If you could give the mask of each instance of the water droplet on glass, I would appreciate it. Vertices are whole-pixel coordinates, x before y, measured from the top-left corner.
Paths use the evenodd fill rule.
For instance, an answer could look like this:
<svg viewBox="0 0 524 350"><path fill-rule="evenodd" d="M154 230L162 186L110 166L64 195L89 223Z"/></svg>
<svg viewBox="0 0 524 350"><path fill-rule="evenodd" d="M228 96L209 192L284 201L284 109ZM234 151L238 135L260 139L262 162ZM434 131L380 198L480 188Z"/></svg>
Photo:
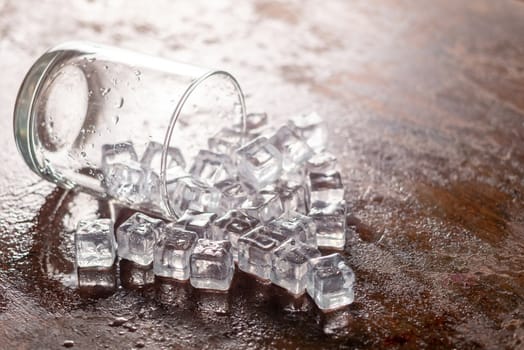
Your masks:
<svg viewBox="0 0 524 350"><path fill-rule="evenodd" d="M124 102L124 98L121 97L118 102L115 106L116 108L120 108L119 109L123 107Z"/></svg>
<svg viewBox="0 0 524 350"><path fill-rule="evenodd" d="M88 154L84 151L81 151L80 154L84 159L87 155Z"/></svg>
<svg viewBox="0 0 524 350"><path fill-rule="evenodd" d="M119 121L119 116L117 115L115 115L113 119L115 125L117 125Z"/></svg>
<svg viewBox="0 0 524 350"><path fill-rule="evenodd" d="M111 88L101 88L99 89L102 96L106 96L111 90Z"/></svg>

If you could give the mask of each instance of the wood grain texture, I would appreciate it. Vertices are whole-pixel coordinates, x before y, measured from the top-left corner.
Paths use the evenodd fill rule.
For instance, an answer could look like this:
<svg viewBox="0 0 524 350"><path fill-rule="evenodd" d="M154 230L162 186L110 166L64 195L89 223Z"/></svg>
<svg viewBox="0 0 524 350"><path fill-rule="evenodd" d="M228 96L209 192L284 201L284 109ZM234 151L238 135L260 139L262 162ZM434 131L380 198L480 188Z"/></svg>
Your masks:
<svg viewBox="0 0 524 350"><path fill-rule="evenodd" d="M3 67L0 82L0 281L0 349L59 349L65 340L73 340L76 348L265 348L310 348L419 349L424 348L509 349L524 348L524 2L515 0L441 1L296 1L208 2L68 1L25 2L0 0L0 61ZM106 212L106 205L84 195L66 193L40 180L28 170L17 153L12 135L12 111L18 87L31 63L48 47L69 39L83 39L125 47L173 59L221 67L233 72L247 93L248 109L281 116L314 109L326 117L332 132L331 146L340 158L350 211L348 222L352 231L344 255L357 274L356 302L349 308L326 315L318 311L307 298L294 300L275 287L262 286L243 273L236 274L231 292L225 295L197 292L186 285L163 281L139 286L149 275L127 264L120 265L116 271L119 287L115 292L77 287L78 279L73 265L72 230L77 219L90 212ZM118 315L129 320L120 325L110 325Z"/></svg>

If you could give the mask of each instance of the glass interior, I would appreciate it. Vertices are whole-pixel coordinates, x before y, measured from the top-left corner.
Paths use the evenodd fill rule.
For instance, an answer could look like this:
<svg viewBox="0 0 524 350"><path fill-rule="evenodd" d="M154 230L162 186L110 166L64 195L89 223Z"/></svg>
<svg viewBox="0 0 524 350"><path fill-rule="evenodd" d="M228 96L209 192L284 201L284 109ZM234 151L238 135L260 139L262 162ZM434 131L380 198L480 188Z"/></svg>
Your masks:
<svg viewBox="0 0 524 350"><path fill-rule="evenodd" d="M243 119L245 111L243 95L237 81L227 72L210 70L114 48L85 43L68 43L50 50L37 61L27 75L19 92L14 115L15 137L19 148L29 166L39 175L64 187L77 189L101 197L108 197L101 168L102 145L132 142L139 159L149 142L153 141L161 144L175 146L181 150L188 166L199 149L207 147L207 139L222 128ZM163 202L157 214L170 216L169 205ZM141 207L128 201L127 206Z"/></svg>

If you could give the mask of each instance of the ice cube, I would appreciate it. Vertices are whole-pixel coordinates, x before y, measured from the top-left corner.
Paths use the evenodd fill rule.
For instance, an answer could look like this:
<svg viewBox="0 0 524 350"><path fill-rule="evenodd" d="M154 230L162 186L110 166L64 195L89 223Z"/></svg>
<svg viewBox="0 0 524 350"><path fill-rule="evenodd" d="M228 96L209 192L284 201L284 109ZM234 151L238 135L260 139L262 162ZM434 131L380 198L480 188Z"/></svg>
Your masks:
<svg viewBox="0 0 524 350"><path fill-rule="evenodd" d="M285 241L285 237L275 234L265 227L259 226L245 234L238 239L238 266L241 270L254 275L263 280L269 280L272 266L272 257L273 251Z"/></svg>
<svg viewBox="0 0 524 350"><path fill-rule="evenodd" d="M292 239L285 242L274 251L272 258L272 266L270 278L273 283L287 290L294 295L300 295L304 293L306 288L307 282L308 263L309 259L318 257L321 255L319 250L315 247L298 241L294 239Z"/></svg>
<svg viewBox="0 0 524 350"><path fill-rule="evenodd" d="M299 213L291 213L287 216L270 221L267 225L269 229L286 237L292 238L315 247L317 246L316 230L316 225L313 219Z"/></svg>
<svg viewBox="0 0 524 350"><path fill-rule="evenodd" d="M233 257L231 251L231 243L225 240L217 241L213 241L205 239L199 239L190 258L190 282L193 287L203 289L228 290L231 284L234 272L234 268Z"/></svg>
<svg viewBox="0 0 524 350"><path fill-rule="evenodd" d="M327 128L323 119L315 112L301 115L291 118L288 124L295 132L303 138L312 149L318 152L323 150L325 148L328 135Z"/></svg>
<svg viewBox="0 0 524 350"><path fill-rule="evenodd" d="M217 217L216 213L210 213L202 212L194 210L186 210L182 216L177 220L176 225L182 227L186 230L194 232L198 235L198 238L202 238L213 239L217 237L216 228L213 224Z"/></svg>
<svg viewBox="0 0 524 350"><path fill-rule="evenodd" d="M278 129L276 133L271 137L269 141L282 155L282 168L286 173L300 167L313 155L313 151L303 139L287 126L284 125Z"/></svg>
<svg viewBox="0 0 524 350"><path fill-rule="evenodd" d="M85 220L79 222L75 233L76 263L77 267L109 267L113 265L116 256L115 249L115 241L113 223L110 219L95 219L93 220Z"/></svg>
<svg viewBox="0 0 524 350"><path fill-rule="evenodd" d="M297 212L303 214L307 214L308 210L308 201L309 193L306 186L301 184L287 183L276 187L282 203L285 214L291 214Z"/></svg>
<svg viewBox="0 0 524 350"><path fill-rule="evenodd" d="M352 270L338 253L330 255L314 258L309 261L309 265L307 289L308 294L311 296L319 308L323 310L338 308L350 304L354 301L354 288L355 276Z"/></svg>
<svg viewBox="0 0 524 350"><path fill-rule="evenodd" d="M190 272L189 263L191 254L198 238L195 232L185 230L179 227L175 224L167 224L161 232L161 238L156 242L154 250L154 264L153 266L155 275L165 277L181 280L188 280Z"/></svg>
<svg viewBox="0 0 524 350"><path fill-rule="evenodd" d="M154 189L150 187L150 183L154 177L149 170L145 170L138 161L129 160L124 163L113 163L105 166L104 171L104 179L103 184L105 187L108 194L121 201L130 204L138 204L146 201L153 196L152 196Z"/></svg>
<svg viewBox="0 0 524 350"><path fill-rule="evenodd" d="M215 135L208 139L208 146L210 151L221 154L229 155L233 155L234 151L240 147L243 140L243 136L242 132L234 129L228 128L223 128Z"/></svg>
<svg viewBox="0 0 524 350"><path fill-rule="evenodd" d="M282 203L279 196L276 192L270 191L265 191L257 193L254 197L249 198L242 204L241 209L249 215L258 218L262 222L267 222L280 216L284 213L284 209Z"/></svg>
<svg viewBox="0 0 524 350"><path fill-rule="evenodd" d="M124 142L112 144L104 144L102 147L102 160L101 158L102 169L104 172L105 167L112 164L119 163L125 163L129 161L137 161L138 159L137 155L132 142L128 141Z"/></svg>
<svg viewBox="0 0 524 350"><path fill-rule="evenodd" d="M155 241L159 236L164 224L162 220L153 218L141 213L135 213L121 225L117 229L118 253L121 258L129 260L141 265L149 265L153 260L153 252Z"/></svg>
<svg viewBox="0 0 524 350"><path fill-rule="evenodd" d="M278 185L285 184L289 187L292 187L300 185L305 185L306 183L306 177L307 173L305 168L301 167L299 167L282 174L281 178L277 181Z"/></svg>
<svg viewBox="0 0 524 350"><path fill-rule="evenodd" d="M152 170L158 174L160 174L161 166L161 161L163 148L163 144L154 141L150 141L147 146L142 156L141 161L143 166ZM174 166L178 166L185 169L185 161L180 150L175 147L167 147L167 157L166 170Z"/></svg>
<svg viewBox="0 0 524 350"><path fill-rule="evenodd" d="M141 265L129 260L120 260L120 277L121 285L125 288L133 290L134 289L140 289L146 286L153 284L155 281L155 277L152 264L146 265Z"/></svg>
<svg viewBox="0 0 524 350"><path fill-rule="evenodd" d="M189 176L177 178L169 187L170 192L168 194L169 200L176 215L181 215L186 210L190 209L200 211L207 211L212 212L217 211L220 205L220 201L221 193L215 188L211 187L200 181Z"/></svg>
<svg viewBox="0 0 524 350"><path fill-rule="evenodd" d="M241 178L256 188L260 188L273 182L278 179L282 172L282 155L274 146L270 144L267 138L263 137L257 137L236 151L238 162L238 173Z"/></svg>
<svg viewBox="0 0 524 350"><path fill-rule="evenodd" d="M248 133L261 128L267 125L268 123L268 117L266 113L248 113L245 118L246 126L246 130Z"/></svg>
<svg viewBox="0 0 524 350"><path fill-rule="evenodd" d="M318 173L324 173L338 170L337 165L337 158L332 154L328 152L322 152L314 155L306 162L306 167L309 172Z"/></svg>
<svg viewBox="0 0 524 350"><path fill-rule="evenodd" d="M79 292L84 293L90 296L100 296L103 294L112 294L116 289L116 268L112 267L108 268L77 268L77 279Z"/></svg>
<svg viewBox="0 0 524 350"><path fill-rule="evenodd" d="M318 246L328 248L343 249L346 241L346 205L344 200L340 202L327 205L327 204L320 202L313 204L308 215L316 223L316 237Z"/></svg>
<svg viewBox="0 0 524 350"><path fill-rule="evenodd" d="M248 195L246 186L239 182L235 180L227 180L219 183L214 186L221 192L220 203L217 209L217 214L222 215L227 211L231 209L235 209L240 207L243 202L247 199Z"/></svg>
<svg viewBox="0 0 524 350"><path fill-rule="evenodd" d="M226 214L219 218L214 223L217 229L220 239L229 240L231 243L233 256L235 261L238 261L238 238L250 231L259 224L259 220L244 213L238 210L229 210Z"/></svg>
<svg viewBox="0 0 524 350"><path fill-rule="evenodd" d="M232 160L228 155L216 153L205 150L200 150L196 157L192 166L190 172L194 177L211 186L225 180L233 179L235 176L235 169Z"/></svg>
<svg viewBox="0 0 524 350"><path fill-rule="evenodd" d="M336 171L332 171L324 173L317 173L311 172L308 176L308 187L310 191L310 202L312 206L315 202L334 203L338 203L344 199L344 186L343 186L340 173Z"/></svg>

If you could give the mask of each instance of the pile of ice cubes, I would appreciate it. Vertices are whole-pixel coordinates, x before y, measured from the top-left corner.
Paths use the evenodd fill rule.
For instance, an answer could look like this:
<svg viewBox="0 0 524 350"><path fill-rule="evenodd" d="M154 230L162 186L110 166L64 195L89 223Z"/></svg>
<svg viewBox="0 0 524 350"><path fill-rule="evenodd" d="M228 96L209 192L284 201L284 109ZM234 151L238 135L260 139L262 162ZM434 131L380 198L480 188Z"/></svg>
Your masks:
<svg viewBox="0 0 524 350"><path fill-rule="evenodd" d="M318 248L343 249L346 241L346 210L343 185L335 156L325 150L328 133L324 121L315 113L295 117L277 129L270 128L266 114L248 114L245 133L238 124L220 131L208 140L208 149L199 151L192 163L187 165L181 152L175 148L168 148L166 166L166 186L169 205L178 218L168 223L137 212L116 229L117 245L114 238L112 221L105 219L79 223L76 236L77 262L78 267L112 266L116 256L116 244L120 257L141 265L152 265L155 275L178 280L189 280L193 287L224 291L229 289L237 263L238 268L264 281L270 281L297 296L307 292L321 309L332 309L353 303L354 273L338 253L323 256ZM159 206L161 202L160 165L163 145L151 142L139 160L131 141L104 146L102 164L103 182L108 194L124 202L148 204Z"/></svg>

